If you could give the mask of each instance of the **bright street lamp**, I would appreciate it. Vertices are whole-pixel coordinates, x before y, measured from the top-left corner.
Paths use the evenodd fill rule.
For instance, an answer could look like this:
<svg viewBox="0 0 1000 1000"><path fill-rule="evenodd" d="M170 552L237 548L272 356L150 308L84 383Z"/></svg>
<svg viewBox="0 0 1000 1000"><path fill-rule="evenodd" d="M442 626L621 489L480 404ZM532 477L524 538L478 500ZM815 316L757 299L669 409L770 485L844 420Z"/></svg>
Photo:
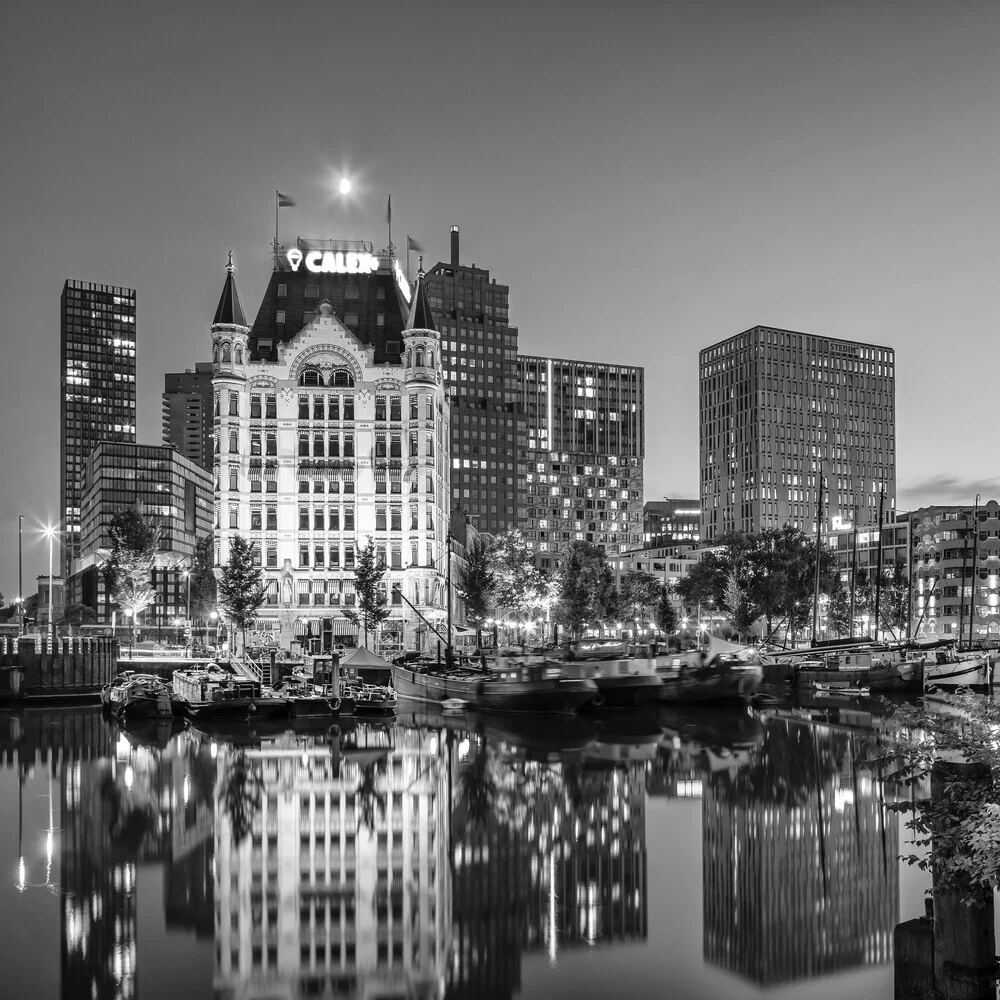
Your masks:
<svg viewBox="0 0 1000 1000"><path fill-rule="evenodd" d="M48 538L48 630L50 634L54 635L53 601L53 545L54 539L59 532L58 526L46 525L43 529L43 535Z"/></svg>

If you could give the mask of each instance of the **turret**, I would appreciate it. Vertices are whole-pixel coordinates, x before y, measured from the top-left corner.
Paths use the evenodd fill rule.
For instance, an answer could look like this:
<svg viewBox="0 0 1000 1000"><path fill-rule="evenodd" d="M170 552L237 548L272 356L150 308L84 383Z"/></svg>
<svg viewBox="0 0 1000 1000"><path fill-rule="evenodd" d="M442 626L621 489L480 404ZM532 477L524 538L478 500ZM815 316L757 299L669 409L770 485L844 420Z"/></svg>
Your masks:
<svg viewBox="0 0 1000 1000"><path fill-rule="evenodd" d="M436 329L428 300L421 270L418 276L405 327L402 333L404 347L403 352L404 382L408 388L428 387L437 388L442 382L440 347L440 336Z"/></svg>
<svg viewBox="0 0 1000 1000"><path fill-rule="evenodd" d="M245 379L245 368L248 361L248 343L249 327L246 322L235 283L233 254L230 250L225 283L211 328L213 347L213 367L214 378L236 379L241 381Z"/></svg>

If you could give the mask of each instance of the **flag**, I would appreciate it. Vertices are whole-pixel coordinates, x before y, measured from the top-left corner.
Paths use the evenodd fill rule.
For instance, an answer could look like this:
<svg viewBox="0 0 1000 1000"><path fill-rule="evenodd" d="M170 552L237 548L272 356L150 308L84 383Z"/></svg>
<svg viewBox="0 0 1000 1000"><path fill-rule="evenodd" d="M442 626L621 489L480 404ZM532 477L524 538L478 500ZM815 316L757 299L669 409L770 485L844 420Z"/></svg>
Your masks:
<svg viewBox="0 0 1000 1000"><path fill-rule="evenodd" d="M277 203L278 207L293 207L296 203L292 198L276 190Z"/></svg>
<svg viewBox="0 0 1000 1000"><path fill-rule="evenodd" d="M407 234L406 241L406 246L407 252L414 251L412 252L423 253L424 251L424 247Z"/></svg>
<svg viewBox="0 0 1000 1000"><path fill-rule="evenodd" d="M391 194L388 198L387 210L387 214L386 219L387 223L391 225Z"/></svg>

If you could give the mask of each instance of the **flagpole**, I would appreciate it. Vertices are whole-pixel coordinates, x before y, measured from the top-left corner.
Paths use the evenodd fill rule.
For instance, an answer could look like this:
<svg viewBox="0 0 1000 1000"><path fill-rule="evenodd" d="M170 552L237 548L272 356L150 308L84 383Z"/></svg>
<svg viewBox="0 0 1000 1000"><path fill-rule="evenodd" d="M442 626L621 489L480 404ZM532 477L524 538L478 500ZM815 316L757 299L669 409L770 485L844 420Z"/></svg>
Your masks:
<svg viewBox="0 0 1000 1000"><path fill-rule="evenodd" d="M393 246L391 232L391 195L388 196L387 211L388 237L388 245L391 253L393 249Z"/></svg>
<svg viewBox="0 0 1000 1000"><path fill-rule="evenodd" d="M275 188L275 227L273 247L273 270L278 271L278 257L279 253L278 230L279 194L278 190Z"/></svg>
<svg viewBox="0 0 1000 1000"><path fill-rule="evenodd" d="M409 255L410 253L410 238L407 233L406 240L406 277L408 284L410 279L409 265L410 259Z"/></svg>

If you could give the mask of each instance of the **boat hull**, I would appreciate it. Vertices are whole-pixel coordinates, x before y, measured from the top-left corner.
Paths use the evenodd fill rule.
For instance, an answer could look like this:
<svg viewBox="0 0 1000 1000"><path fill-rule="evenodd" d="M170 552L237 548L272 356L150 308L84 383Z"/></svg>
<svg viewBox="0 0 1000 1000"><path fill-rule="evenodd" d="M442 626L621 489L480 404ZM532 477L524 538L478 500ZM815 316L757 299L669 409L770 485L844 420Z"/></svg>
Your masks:
<svg viewBox="0 0 1000 1000"><path fill-rule="evenodd" d="M653 673L633 675L603 677L597 676L593 678L597 688L597 694L591 701L585 704L587 710L598 709L604 707L636 707L652 703L659 700L663 683L662 679Z"/></svg>
<svg viewBox="0 0 1000 1000"><path fill-rule="evenodd" d="M926 664L924 670L924 689L938 688L944 690L954 690L960 687L966 687L981 693L987 692L990 686L991 670L988 661L977 659L970 659L940 663Z"/></svg>
<svg viewBox="0 0 1000 1000"><path fill-rule="evenodd" d="M293 697L289 699L291 719L314 718L331 718L336 714L332 708L328 699L321 697Z"/></svg>
<svg viewBox="0 0 1000 1000"><path fill-rule="evenodd" d="M711 667L663 671L663 684L657 700L662 703L688 702L705 704L745 702L753 695L761 684L763 673L758 665L743 668L715 669Z"/></svg>
<svg viewBox="0 0 1000 1000"><path fill-rule="evenodd" d="M868 674L867 683L870 690L874 692L919 692L923 689L924 679L924 670L923 663L907 661L882 668L872 668Z"/></svg>
<svg viewBox="0 0 1000 1000"><path fill-rule="evenodd" d="M452 698L464 700L479 711L526 713L573 713L594 699L599 691L593 680L566 678L503 682L497 679L490 679L489 675L466 677L416 671L397 666L394 670L394 685L400 698L439 703Z"/></svg>
<svg viewBox="0 0 1000 1000"><path fill-rule="evenodd" d="M173 711L169 695L165 693L158 695L144 695L129 697L119 703L117 713L119 717L131 719L173 719Z"/></svg>
<svg viewBox="0 0 1000 1000"><path fill-rule="evenodd" d="M193 719L227 718L236 719L247 719L254 707L253 699L248 698L200 702L182 701L184 714Z"/></svg>

